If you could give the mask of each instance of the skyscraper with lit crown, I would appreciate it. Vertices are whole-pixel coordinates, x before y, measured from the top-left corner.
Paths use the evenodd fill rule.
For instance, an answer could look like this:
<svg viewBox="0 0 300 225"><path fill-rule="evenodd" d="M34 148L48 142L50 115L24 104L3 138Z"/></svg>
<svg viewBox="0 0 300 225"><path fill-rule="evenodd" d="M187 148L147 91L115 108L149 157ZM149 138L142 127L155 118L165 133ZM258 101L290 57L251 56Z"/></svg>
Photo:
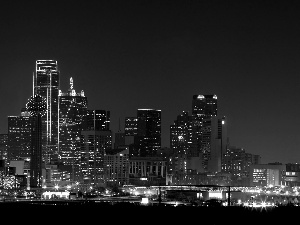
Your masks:
<svg viewBox="0 0 300 225"><path fill-rule="evenodd" d="M74 86L73 78L71 76L70 81L70 87L66 93L59 91L59 152L60 160L64 165L68 165L72 168L71 172L72 180L76 180L79 175L80 145L80 139L81 131L83 128L86 117L87 111L87 103L88 105L87 97L85 96L83 91L76 93Z"/></svg>
<svg viewBox="0 0 300 225"><path fill-rule="evenodd" d="M46 100L47 107L46 112L42 117L42 138L43 154L43 158L46 163L54 162L58 162L58 105L59 83L59 74L58 65L56 60L36 60L36 69L34 73L33 80L33 91L34 95L39 95Z"/></svg>
<svg viewBox="0 0 300 225"><path fill-rule="evenodd" d="M225 154L227 142L227 123L225 117L218 118L218 112L217 103L218 99L216 94L210 94L208 95L193 95L192 104L192 131L193 135L192 142L196 150L193 155L202 157L202 161L204 170L208 172L221 172L221 167L222 155Z"/></svg>

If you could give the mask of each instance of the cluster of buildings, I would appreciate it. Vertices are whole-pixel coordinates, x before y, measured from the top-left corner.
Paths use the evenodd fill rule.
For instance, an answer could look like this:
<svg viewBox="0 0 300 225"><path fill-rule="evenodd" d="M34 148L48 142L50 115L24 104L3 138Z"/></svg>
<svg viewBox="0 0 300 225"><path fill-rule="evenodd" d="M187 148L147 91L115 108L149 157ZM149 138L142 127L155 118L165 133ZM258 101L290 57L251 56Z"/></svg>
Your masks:
<svg viewBox="0 0 300 225"><path fill-rule="evenodd" d="M114 133L110 128L110 111L102 109L90 109L84 91L76 92L74 88L74 80L70 77L69 88L65 93L60 88L60 74L56 60L36 60L36 68L33 77L33 94L21 110L20 115L8 117L8 132L0 135L0 167L3 175L14 175L20 180L21 186L31 189L54 185L59 182L67 184L76 183L96 186L151 185L225 185L245 186L266 185L297 185L300 181L299 177L300 169L298 165L292 164L285 165L273 164L262 165L260 156L248 153L242 148L231 146L227 134L227 125L226 116L218 116L217 95L192 95L191 113L184 111L176 118L170 128L170 148L161 147L161 110L155 109L137 109L137 115L125 117L125 128Z"/></svg>

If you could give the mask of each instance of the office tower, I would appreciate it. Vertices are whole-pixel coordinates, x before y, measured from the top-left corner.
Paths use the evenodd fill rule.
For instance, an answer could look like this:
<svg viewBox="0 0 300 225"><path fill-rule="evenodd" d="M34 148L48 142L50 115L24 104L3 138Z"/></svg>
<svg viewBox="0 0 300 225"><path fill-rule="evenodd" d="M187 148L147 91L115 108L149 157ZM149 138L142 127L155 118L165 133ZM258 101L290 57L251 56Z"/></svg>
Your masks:
<svg viewBox="0 0 300 225"><path fill-rule="evenodd" d="M80 165L80 175L81 181L86 183L97 184L104 182L104 164L103 166L105 151L112 148L112 132L109 130L110 126L110 111L102 110L87 110L87 115L84 127L81 133L81 142Z"/></svg>
<svg viewBox="0 0 300 225"><path fill-rule="evenodd" d="M224 155L222 158L222 172L231 174L232 185L241 186L249 186L249 175L250 165L256 164L260 164L260 162L258 162L254 159L261 157L258 155L254 155L250 153L248 153L242 148L238 148L234 146L228 146Z"/></svg>
<svg viewBox="0 0 300 225"><path fill-rule="evenodd" d="M169 166L170 172L175 173L175 172L179 172L186 173L188 168L187 167L188 157L190 157L193 149L192 140L193 135L192 130L192 118L189 114L188 112L183 111L182 114L178 115L176 120L174 121L173 125L170 125L170 149L171 147L173 153L172 156L168 162L170 164Z"/></svg>
<svg viewBox="0 0 300 225"><path fill-rule="evenodd" d="M30 176L30 188L42 188L42 166L43 162L42 153L42 135L43 131L42 116L46 113L47 109L47 105L46 101L41 95L35 95L31 97L26 105L26 110L30 113L31 143Z"/></svg>
<svg viewBox="0 0 300 225"><path fill-rule="evenodd" d="M125 129L124 127L125 135L125 145L130 146L134 144L134 137L137 133L137 117L125 117ZM129 150L130 152L132 151L130 150Z"/></svg>
<svg viewBox="0 0 300 225"><path fill-rule="evenodd" d="M183 111L183 113L177 116L177 118L174 122L170 127L170 148L173 150L174 154L179 154L190 155L191 151L193 147L192 139L193 135L192 130L192 118L189 114L188 112Z"/></svg>
<svg viewBox="0 0 300 225"><path fill-rule="evenodd" d="M125 117L125 136L133 136L137 134L137 117Z"/></svg>
<svg viewBox="0 0 300 225"><path fill-rule="evenodd" d="M143 157L148 156L155 156L157 152L158 149L161 148L161 110L151 109L138 109L137 112L137 133L134 137L134 150L133 155L135 156L139 156Z"/></svg>
<svg viewBox="0 0 300 225"><path fill-rule="evenodd" d="M22 109L21 111L21 115L19 116L8 116L8 142L7 163L8 163L13 160L18 160L21 158L29 158L31 153L31 129L30 125L31 123L31 119L29 113L25 110L27 109Z"/></svg>
<svg viewBox="0 0 300 225"><path fill-rule="evenodd" d="M110 111L102 110L87 110L87 114L86 119L84 130L90 130L105 131L110 130Z"/></svg>
<svg viewBox="0 0 300 225"><path fill-rule="evenodd" d="M115 133L114 140L114 148L116 149L120 148L124 148L125 146L125 132L122 132L121 128L120 119L119 120L119 128L117 132Z"/></svg>
<svg viewBox="0 0 300 225"><path fill-rule="evenodd" d="M104 178L104 158L106 150L112 149L112 134L110 130L103 131L95 130L86 130L81 132L81 148L80 161L81 181L85 183L92 184L101 184L105 183Z"/></svg>
<svg viewBox="0 0 300 225"><path fill-rule="evenodd" d="M202 118L209 118L213 116L217 116L217 96L215 95L193 95L192 104L192 115L195 115Z"/></svg>
<svg viewBox="0 0 300 225"><path fill-rule="evenodd" d="M227 127L227 122L225 117L220 118L212 117L213 118L203 120L202 139L202 144L201 149L202 151L204 168L205 168L210 172L221 172L222 168L222 159L226 152L228 146Z"/></svg>
<svg viewBox="0 0 300 225"><path fill-rule="evenodd" d="M73 79L71 76L70 81L70 87L66 93L59 91L59 151L60 161L63 165L67 165L72 168L70 172L72 180L75 180L79 175L79 169L80 147L80 140L81 130L83 129L86 118L87 112L87 105L88 103L87 98L84 94L84 90L79 93L75 92Z"/></svg>
<svg viewBox="0 0 300 225"><path fill-rule="evenodd" d="M47 107L46 112L42 117L42 135L43 157L47 163L58 162L58 104L59 82L59 74L57 62L56 60L36 60L36 69L34 75L33 83L34 87L34 95L39 95L46 100Z"/></svg>
<svg viewBox="0 0 300 225"><path fill-rule="evenodd" d="M115 133L114 147L115 149L122 148L125 146L125 133L120 131L119 129L119 131Z"/></svg>
<svg viewBox="0 0 300 225"><path fill-rule="evenodd" d="M212 130L217 128L211 126L217 126L214 118L217 117L217 96L214 94L210 94L208 95L193 95L192 104L192 134L193 132L192 141L192 145L196 147L193 149L191 154L196 157L198 156L202 157L203 167L206 172L209 172L208 162L211 158L212 145L217 144L213 142L216 136L216 135L212 133ZM214 153L214 157L216 157L216 153ZM220 170L220 163L218 167ZM216 168L212 169L215 170Z"/></svg>
<svg viewBox="0 0 300 225"><path fill-rule="evenodd" d="M8 146L8 134L0 134L0 160L3 160L4 163L7 162L7 158Z"/></svg>
<svg viewBox="0 0 300 225"><path fill-rule="evenodd" d="M115 149L111 151L107 151L105 156L104 157L104 176L106 184L111 186L118 185L124 185L129 184L129 149L130 148L126 147L125 148Z"/></svg>
<svg viewBox="0 0 300 225"><path fill-rule="evenodd" d="M285 177L286 165L278 164L261 164L259 165L255 164L251 164L249 170L249 186L264 187L275 186L279 187L283 185L285 185L286 182Z"/></svg>

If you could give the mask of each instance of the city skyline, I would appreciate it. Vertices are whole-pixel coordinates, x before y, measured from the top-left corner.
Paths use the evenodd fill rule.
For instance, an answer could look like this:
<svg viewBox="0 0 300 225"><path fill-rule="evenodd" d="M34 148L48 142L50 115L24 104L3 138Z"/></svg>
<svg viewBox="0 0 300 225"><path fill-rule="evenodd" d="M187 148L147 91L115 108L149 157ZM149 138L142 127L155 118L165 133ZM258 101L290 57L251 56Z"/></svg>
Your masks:
<svg viewBox="0 0 300 225"><path fill-rule="evenodd" d="M298 28L299 17L294 3L279 4L253 3L224 3L220 4L203 2L195 3L191 1L169 3L131 2L123 3L76 3L70 8L66 3L35 6L34 3L19 3L16 8L14 3L5 3L6 14L1 14L3 35L0 39L3 53L1 59L0 101L3 106L0 113L0 133L7 133L7 116L18 116L32 94L32 75L35 69L35 60L51 59L57 60L60 73L61 91L67 90L70 77L74 77L74 88L79 92L83 89L89 101L88 109L105 109L111 112L111 130L118 132L119 120L123 131L125 117L135 116L138 108L160 109L162 120L162 147L169 147L170 127L178 115L185 111L192 112L192 96L200 94L216 94L218 98L218 115L226 117L228 124L228 135L231 145L243 148L250 153L260 155L265 163L278 161L284 163L300 162L298 123L299 103L298 87L299 81L297 74L300 68L297 62L299 57ZM55 17L50 16L50 12L56 12Z"/></svg>

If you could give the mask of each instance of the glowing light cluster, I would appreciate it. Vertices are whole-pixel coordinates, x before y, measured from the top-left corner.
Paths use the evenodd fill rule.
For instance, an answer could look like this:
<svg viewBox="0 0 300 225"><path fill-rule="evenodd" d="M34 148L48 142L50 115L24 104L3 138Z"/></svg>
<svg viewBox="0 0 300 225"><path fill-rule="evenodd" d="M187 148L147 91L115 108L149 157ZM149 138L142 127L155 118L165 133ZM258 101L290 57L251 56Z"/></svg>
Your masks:
<svg viewBox="0 0 300 225"><path fill-rule="evenodd" d="M29 112L31 116L44 115L46 111L47 107L47 105L46 101L42 96L38 95L35 95L31 97L27 103L26 106L27 111Z"/></svg>

